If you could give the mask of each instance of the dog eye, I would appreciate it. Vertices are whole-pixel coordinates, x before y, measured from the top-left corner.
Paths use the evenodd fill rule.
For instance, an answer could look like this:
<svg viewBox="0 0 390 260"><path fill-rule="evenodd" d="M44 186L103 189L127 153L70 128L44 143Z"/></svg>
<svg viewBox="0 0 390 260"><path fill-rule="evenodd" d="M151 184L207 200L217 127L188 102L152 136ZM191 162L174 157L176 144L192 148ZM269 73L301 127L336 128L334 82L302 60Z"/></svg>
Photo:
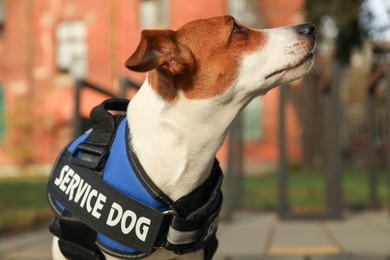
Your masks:
<svg viewBox="0 0 390 260"><path fill-rule="evenodd" d="M247 31L246 28L238 24L237 22L233 21L232 30L232 34L246 34Z"/></svg>

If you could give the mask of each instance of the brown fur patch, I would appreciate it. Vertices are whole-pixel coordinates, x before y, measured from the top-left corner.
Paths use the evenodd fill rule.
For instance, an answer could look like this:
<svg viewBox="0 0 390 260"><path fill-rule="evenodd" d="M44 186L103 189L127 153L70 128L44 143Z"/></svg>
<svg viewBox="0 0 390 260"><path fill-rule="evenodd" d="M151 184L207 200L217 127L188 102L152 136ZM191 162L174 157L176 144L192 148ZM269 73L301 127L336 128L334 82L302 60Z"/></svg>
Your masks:
<svg viewBox="0 0 390 260"><path fill-rule="evenodd" d="M184 91L186 97L190 99L205 99L222 94L233 82L237 75L237 71L241 58L243 54L252 52L260 49L265 43L267 39L267 34L263 32L252 30L242 25L242 33L232 33L234 20L232 17L227 16L225 17L219 17L203 20L198 20L185 25L177 31L177 40L191 50L196 62L196 70L193 76L193 84L179 87Z"/></svg>

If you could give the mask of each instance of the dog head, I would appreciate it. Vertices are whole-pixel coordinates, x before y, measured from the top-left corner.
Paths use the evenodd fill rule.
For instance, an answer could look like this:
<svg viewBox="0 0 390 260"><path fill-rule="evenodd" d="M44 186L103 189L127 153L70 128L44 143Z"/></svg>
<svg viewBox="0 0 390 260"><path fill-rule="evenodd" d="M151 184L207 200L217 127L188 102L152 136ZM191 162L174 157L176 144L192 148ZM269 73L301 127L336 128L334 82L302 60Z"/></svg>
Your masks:
<svg viewBox="0 0 390 260"><path fill-rule="evenodd" d="M314 25L307 23L301 25L262 30L253 29L245 26L230 16L224 16L190 22L176 31L168 30L146 30L142 32L141 40L135 52L126 62L126 66L132 70L142 72L149 71L148 80L153 89L168 103L173 102L181 91L187 99L206 99L221 96L229 100L239 99L246 102L254 97L265 93L276 85L294 80L302 76L309 71L313 63L313 51L315 47L315 40L316 30Z"/></svg>

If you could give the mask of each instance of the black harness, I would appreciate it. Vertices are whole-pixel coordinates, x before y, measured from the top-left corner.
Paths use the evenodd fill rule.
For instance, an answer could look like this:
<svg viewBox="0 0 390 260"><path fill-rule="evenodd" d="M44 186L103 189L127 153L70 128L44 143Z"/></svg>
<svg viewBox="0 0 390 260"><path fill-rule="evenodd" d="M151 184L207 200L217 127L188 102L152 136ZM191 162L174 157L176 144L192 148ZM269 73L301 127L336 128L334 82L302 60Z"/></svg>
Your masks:
<svg viewBox="0 0 390 260"><path fill-rule="evenodd" d="M47 190L49 203L56 214L50 225L50 231L59 238L59 246L63 255L69 259L87 260L94 259L105 259L101 251L119 258L132 259L141 258L151 254L158 248L164 248L180 255L204 249L206 259L211 259L218 246L216 235L222 199L220 187L222 182L222 172L216 159L210 177L198 188L175 202L171 201L148 177L130 146L127 119L123 114L113 115L107 110L125 112L129 101L124 99L109 99L93 109L90 114L94 124L92 131L80 137L67 146L57 159L49 179ZM131 175L115 158L124 153L127 157L133 171ZM136 180L135 183L121 183L125 173ZM137 198L143 194L143 198Z"/></svg>

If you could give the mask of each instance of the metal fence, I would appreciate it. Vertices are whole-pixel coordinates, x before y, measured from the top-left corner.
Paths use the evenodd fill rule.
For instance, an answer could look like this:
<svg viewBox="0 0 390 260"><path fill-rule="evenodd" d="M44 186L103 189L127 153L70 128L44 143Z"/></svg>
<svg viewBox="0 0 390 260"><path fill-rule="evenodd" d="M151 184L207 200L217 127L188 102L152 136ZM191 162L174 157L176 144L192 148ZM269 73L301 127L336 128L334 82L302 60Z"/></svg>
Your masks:
<svg viewBox="0 0 390 260"><path fill-rule="evenodd" d="M73 133L74 137L78 137L79 136L92 127L92 123L87 116L83 115L81 112L82 101L81 97L84 90L91 91L107 98L118 97L127 97L127 89L133 89L136 91L141 87L134 82L124 77L119 78L120 86L120 92L119 94L111 92L106 90L107 88L102 87L95 84L86 80L78 79L75 83L75 105Z"/></svg>
<svg viewBox="0 0 390 260"><path fill-rule="evenodd" d="M309 212L299 213L291 211L289 193L288 194L289 184L289 174L287 168L288 160L286 150L286 146L285 130L286 132L285 119L286 89L283 85L280 90L279 113L279 159L278 192L279 200L278 211L279 217L292 219L295 218L306 218L319 219L340 218L342 206L341 177L340 146L340 121L339 84L339 78L338 69L336 68L336 72L332 80L330 89L324 92L324 122L317 122L327 128L324 132L324 155L323 153L324 163L325 201L325 211L317 212ZM334 66L338 66L336 63Z"/></svg>
<svg viewBox="0 0 390 260"><path fill-rule="evenodd" d="M289 187L288 157L286 150L287 142L285 134L286 130L285 119L286 89L281 87L280 92L279 115L279 145L278 198L278 213L280 217L289 219L312 218L317 219L342 218L344 208L342 178L344 169L350 167L358 168L367 172L368 179L367 183L368 191L367 203L366 207L374 209L378 207L378 170L386 171L387 183L387 206L390 211L390 83L390 57L387 55L387 71L385 71L386 91L385 104L378 107L375 95L376 88L368 85L367 94L367 103L365 108L357 110L352 107L342 107L339 90L340 77L337 63L330 88L324 95L324 122L318 122L325 127L324 148L323 156L324 160L323 179L325 190L325 211L308 213L297 213L292 211L290 206ZM238 121L233 126L230 133L227 172L225 178L225 184L228 195L225 199L227 205L225 215L229 217L241 204L243 195L243 165L242 144L242 124Z"/></svg>

